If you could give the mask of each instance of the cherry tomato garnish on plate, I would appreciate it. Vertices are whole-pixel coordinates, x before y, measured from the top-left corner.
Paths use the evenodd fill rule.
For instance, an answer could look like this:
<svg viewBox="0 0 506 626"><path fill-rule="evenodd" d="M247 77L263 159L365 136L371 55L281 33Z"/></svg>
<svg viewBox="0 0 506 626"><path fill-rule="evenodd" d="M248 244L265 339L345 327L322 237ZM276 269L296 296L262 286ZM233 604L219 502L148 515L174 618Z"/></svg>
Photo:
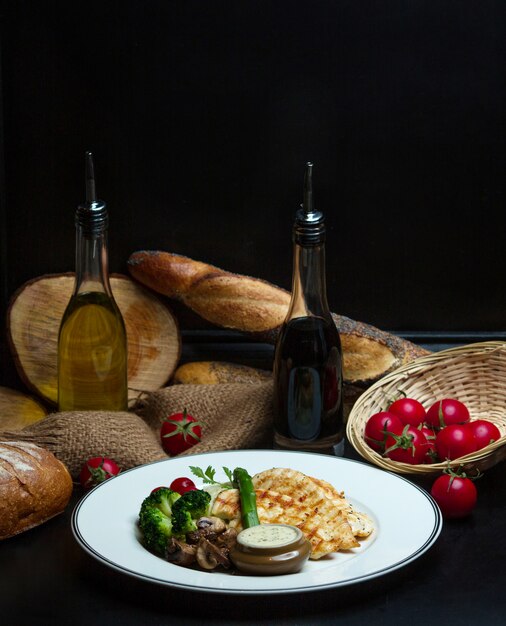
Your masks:
<svg viewBox="0 0 506 626"><path fill-rule="evenodd" d="M194 482L190 479L186 477L180 477L171 482L170 489L182 495L186 492L196 490L197 488Z"/></svg>

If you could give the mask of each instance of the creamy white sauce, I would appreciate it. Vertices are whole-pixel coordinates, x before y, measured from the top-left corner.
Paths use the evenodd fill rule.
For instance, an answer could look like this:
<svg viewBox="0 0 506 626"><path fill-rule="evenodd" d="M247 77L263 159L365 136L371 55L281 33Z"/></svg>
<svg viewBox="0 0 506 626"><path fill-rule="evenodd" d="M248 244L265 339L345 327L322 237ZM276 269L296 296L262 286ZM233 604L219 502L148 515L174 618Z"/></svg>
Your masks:
<svg viewBox="0 0 506 626"><path fill-rule="evenodd" d="M256 548L268 548L285 545L294 542L299 536L299 531L294 527L275 524L262 524L243 530L239 535L238 540L245 545Z"/></svg>

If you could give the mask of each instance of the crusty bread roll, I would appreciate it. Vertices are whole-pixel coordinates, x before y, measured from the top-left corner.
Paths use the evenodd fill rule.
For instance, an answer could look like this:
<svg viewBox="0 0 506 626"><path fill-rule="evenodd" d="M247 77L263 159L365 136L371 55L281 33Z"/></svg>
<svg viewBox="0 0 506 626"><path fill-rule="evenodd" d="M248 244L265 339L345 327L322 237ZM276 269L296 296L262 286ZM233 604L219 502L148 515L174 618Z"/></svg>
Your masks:
<svg viewBox="0 0 506 626"><path fill-rule="evenodd" d="M5 539L34 527L62 512L68 503L72 492L73 485L68 469L51 452L32 443L12 441L13 442L0 442L0 539Z"/></svg>
<svg viewBox="0 0 506 626"><path fill-rule="evenodd" d="M274 343L287 312L291 295L286 291L261 279L231 273L216 267L180 255L159 251L139 251L132 254L128 261L129 271L134 278L159 293L178 300L202 318L215 325L248 333L260 340ZM370 325L334 313L333 317L341 337L343 353L344 382L366 388L391 370L429 352L395 335L383 331Z"/></svg>
<svg viewBox="0 0 506 626"><path fill-rule="evenodd" d="M271 379L272 373L268 371L233 363L214 361L202 361L200 362L191 362L181 365L177 368L171 381L174 384L210 384L233 383L257 383L264 382Z"/></svg>

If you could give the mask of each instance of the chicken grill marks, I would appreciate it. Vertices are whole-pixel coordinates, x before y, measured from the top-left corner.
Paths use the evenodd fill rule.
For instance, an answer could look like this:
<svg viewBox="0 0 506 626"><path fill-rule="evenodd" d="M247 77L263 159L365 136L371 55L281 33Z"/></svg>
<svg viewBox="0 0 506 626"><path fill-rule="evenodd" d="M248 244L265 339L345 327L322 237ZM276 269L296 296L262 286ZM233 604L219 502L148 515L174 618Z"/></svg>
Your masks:
<svg viewBox="0 0 506 626"><path fill-rule="evenodd" d="M221 565L226 569L231 567L229 556L230 551L236 543L237 531L232 528L228 528L224 521L215 517L202 517L197 522L197 530L187 533L186 542L173 538L169 542L167 550L167 560L178 565L189 567L196 564L206 570L212 570Z"/></svg>

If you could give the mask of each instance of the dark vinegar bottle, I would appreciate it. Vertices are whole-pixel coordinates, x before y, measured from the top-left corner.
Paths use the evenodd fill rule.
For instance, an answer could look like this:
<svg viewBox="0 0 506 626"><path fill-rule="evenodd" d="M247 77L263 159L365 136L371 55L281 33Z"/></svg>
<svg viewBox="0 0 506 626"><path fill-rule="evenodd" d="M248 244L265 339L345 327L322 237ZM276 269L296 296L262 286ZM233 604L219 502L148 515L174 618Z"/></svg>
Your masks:
<svg viewBox="0 0 506 626"><path fill-rule="evenodd" d="M274 364L274 443L277 448L300 450L342 455L344 450L344 434L342 380L342 354L340 337L327 304L325 274L325 227L322 213L314 209L312 187L312 164L307 162L304 186L304 202L297 213L293 231L294 255L291 303L276 345Z"/></svg>

